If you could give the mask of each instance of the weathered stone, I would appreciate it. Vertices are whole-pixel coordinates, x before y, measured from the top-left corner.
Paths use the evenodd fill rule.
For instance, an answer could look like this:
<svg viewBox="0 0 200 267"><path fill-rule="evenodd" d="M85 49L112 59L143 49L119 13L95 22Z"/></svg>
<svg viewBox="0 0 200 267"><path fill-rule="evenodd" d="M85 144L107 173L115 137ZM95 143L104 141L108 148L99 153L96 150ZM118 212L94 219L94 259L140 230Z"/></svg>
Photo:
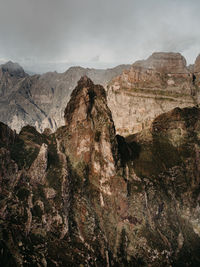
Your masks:
<svg viewBox="0 0 200 267"><path fill-rule="evenodd" d="M198 89L195 86L194 74L188 70L184 57L178 53L155 53L146 60L140 61L133 64L130 70L124 71L123 74L115 78L109 83L108 94L108 105L112 112L116 128L117 133L124 135L135 133L149 127L155 117L176 107L185 107L197 105L199 102L200 97Z"/></svg>
<svg viewBox="0 0 200 267"><path fill-rule="evenodd" d="M29 174L31 178L30 182L33 184L38 184L36 183L43 184L45 183L45 176L47 168L47 163L48 147L46 144L42 144L40 148L40 149L39 153L37 157L31 166L29 172Z"/></svg>
<svg viewBox="0 0 200 267"><path fill-rule="evenodd" d="M195 61L194 68L194 73L199 73L200 71L200 56L199 54Z"/></svg>
<svg viewBox="0 0 200 267"><path fill-rule="evenodd" d="M13 140L8 138L8 146L0 148L0 187L1 191L0 228L0 262L5 266L41 265L46 266L180 266L199 266L200 262L199 256L200 240L199 221L200 211L199 204L200 196L199 192L200 172L200 111L198 107L180 109L179 107L157 117L149 129L125 138L116 135L111 113L107 105L105 90L102 86L96 85L87 77L83 77L79 82L73 93L65 111L65 119L66 125L58 129L55 134L46 135L40 134L32 127L28 126L23 128L21 133ZM27 162L33 148L37 148L37 154L30 165L20 163ZM13 152L17 147L21 148L21 161Z"/></svg>

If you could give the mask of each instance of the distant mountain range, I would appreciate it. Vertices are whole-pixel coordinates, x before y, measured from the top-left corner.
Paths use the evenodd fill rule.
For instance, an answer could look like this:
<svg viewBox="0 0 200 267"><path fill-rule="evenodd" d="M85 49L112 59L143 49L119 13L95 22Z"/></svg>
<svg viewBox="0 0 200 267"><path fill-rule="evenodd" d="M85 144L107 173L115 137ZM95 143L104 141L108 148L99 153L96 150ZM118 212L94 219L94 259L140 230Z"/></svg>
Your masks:
<svg viewBox="0 0 200 267"><path fill-rule="evenodd" d="M111 69L101 70L103 69L93 69L78 67L71 67L65 73L50 72L40 75L28 75L19 64L10 62L0 65L0 121L5 123L18 132L20 131L22 127L28 124L35 126L37 130L42 131L46 128L55 129L63 124L63 113L73 88L75 87L77 82L81 76L86 75L91 78L95 82L105 86L111 79L120 74L126 69L130 68L130 65L121 65Z"/></svg>
<svg viewBox="0 0 200 267"><path fill-rule="evenodd" d="M117 132L123 135L135 133L148 128L155 117L176 107L185 107L198 105L200 101L200 57L198 56L194 65L187 66L185 58L179 53L164 53L158 52L152 54L148 59L135 62L131 65L120 65L114 68L104 70L102 69L93 69L78 67L71 67L65 73L49 72L41 75L37 74L31 75L27 74L19 64L10 62L0 65L0 120L12 128L19 132L22 127L28 124L36 127L38 131L43 132L45 128L49 128L53 131L64 124L63 116L65 107L69 100L70 94L80 78L85 75L92 79L94 83L103 85L107 92L108 105L112 112Z"/></svg>

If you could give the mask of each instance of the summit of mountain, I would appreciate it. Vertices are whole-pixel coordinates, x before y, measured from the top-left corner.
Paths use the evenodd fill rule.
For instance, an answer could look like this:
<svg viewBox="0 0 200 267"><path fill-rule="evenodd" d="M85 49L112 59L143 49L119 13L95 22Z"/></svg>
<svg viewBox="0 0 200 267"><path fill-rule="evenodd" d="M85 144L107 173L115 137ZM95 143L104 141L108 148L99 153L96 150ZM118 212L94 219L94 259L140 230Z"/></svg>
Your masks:
<svg viewBox="0 0 200 267"><path fill-rule="evenodd" d="M26 76L26 73L25 73L23 68L17 63L11 62L13 61L8 61L8 62L1 65L0 66L1 71L5 73L5 72L9 73L10 76L14 76L17 77L22 78Z"/></svg>
<svg viewBox="0 0 200 267"><path fill-rule="evenodd" d="M140 61L136 61L133 65L133 67L140 67L146 69L153 69L160 72L171 73L188 73L188 71L186 65L186 61L184 57L179 53L165 52L155 52L145 60Z"/></svg>
<svg viewBox="0 0 200 267"><path fill-rule="evenodd" d="M200 63L199 56L197 58L194 66L187 67L185 58L179 53L156 52L145 60L135 62L130 69L126 70L120 75L114 78L108 85L108 104L113 114L113 118L115 122L117 132L123 135L139 132L141 130L149 127L155 117L176 107L185 107L197 105L199 104L200 96L199 85L199 67Z"/></svg>

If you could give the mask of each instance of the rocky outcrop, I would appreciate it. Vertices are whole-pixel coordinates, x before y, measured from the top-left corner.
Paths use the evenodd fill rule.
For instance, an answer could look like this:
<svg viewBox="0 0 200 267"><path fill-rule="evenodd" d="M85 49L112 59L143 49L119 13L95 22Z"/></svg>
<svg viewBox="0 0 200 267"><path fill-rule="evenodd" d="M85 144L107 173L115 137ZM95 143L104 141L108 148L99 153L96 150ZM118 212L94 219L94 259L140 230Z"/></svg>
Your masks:
<svg viewBox="0 0 200 267"><path fill-rule="evenodd" d="M135 67L139 67L149 69L153 69L161 73L165 73L170 74L168 73L175 74L187 74L189 73L186 66L186 61L184 57L179 53L170 53L158 52L154 52L147 60L139 61L136 62L132 65Z"/></svg>
<svg viewBox="0 0 200 267"><path fill-rule="evenodd" d="M146 194L145 197L148 221L147 231L151 232L157 229L159 243L162 239L166 245L164 254L169 260L173 253L176 259L171 262L172 266L186 265L198 265L199 258L195 254L199 246L199 236L198 226L199 203L198 205L199 192L194 197L194 191L198 192L199 182L199 147L198 142L200 113L199 109L194 107L181 109L177 108L167 113L162 114L154 120L151 129L132 136L127 137L126 141L130 144L133 142L140 144L138 156L133 162L135 174L142 179ZM191 245L191 239L198 243ZM176 232L174 237L169 233ZM171 220L174 221L172 230ZM166 228L170 231L166 234ZM190 234L186 234L189 230Z"/></svg>
<svg viewBox="0 0 200 267"><path fill-rule="evenodd" d="M17 63L12 63L14 62L10 61L6 63L1 65L1 70L3 73L7 73L11 76L14 76L19 78L23 78L28 75L24 72L24 71L22 67Z"/></svg>
<svg viewBox="0 0 200 267"><path fill-rule="evenodd" d="M8 147L14 144L14 143L16 139L16 132L11 130L8 126L1 122L0 123L0 145L3 147Z"/></svg>
<svg viewBox="0 0 200 267"><path fill-rule="evenodd" d="M125 83L124 86L130 88L128 87L135 88L150 88L154 89L158 88L162 88L166 90L176 90L178 86L179 92L184 86L184 90L190 89L191 82L192 78L192 74L188 70L186 66L186 61L182 55L178 53L154 53L146 60L138 61L133 64L130 70L124 72L123 75L119 76L118 79L122 84Z"/></svg>
<svg viewBox="0 0 200 267"><path fill-rule="evenodd" d="M8 97L11 93L16 91L18 87L18 83L24 78L27 76L22 68L16 63L8 62L8 63L1 65L0 66L0 97L1 99L8 98Z"/></svg>
<svg viewBox="0 0 200 267"><path fill-rule="evenodd" d="M91 69L87 69L79 67L72 67L63 73L52 72L41 75L36 75L30 76L24 72L24 70L16 63L9 62L0 66L0 121L5 123L18 132L20 131L22 127L28 124L36 127L41 133L46 128L51 128L54 132L59 126L64 125L63 115L65 107L69 100L70 95L80 77L86 74L96 82L105 85L114 77L120 74L124 69L129 68L129 65L121 65L114 68L105 70Z"/></svg>
<svg viewBox="0 0 200 267"><path fill-rule="evenodd" d="M97 150L96 152L104 155L105 161L106 161L106 158L112 158L112 152L116 156L116 151L115 131L114 124L112 118L111 113L107 106L106 93L103 87L99 85L94 85L92 81L86 76L83 76L78 83L78 85L72 93L71 98L66 108L64 117L68 132L70 136L70 142L74 149L66 148L74 152L74 156L82 158L86 163L92 162L90 156L96 157L95 155L91 155L93 151L91 150ZM110 149L110 155L105 155L104 154L103 148L106 143L114 145ZM98 150L102 147L101 151ZM113 161L114 164L114 158Z"/></svg>
<svg viewBox="0 0 200 267"><path fill-rule="evenodd" d="M117 140L115 134L115 129L110 110L109 110L107 106L106 93L103 87L99 85L94 85L92 81L85 76L78 82L78 85L73 92L70 100L65 111L65 118L68 135L70 136L68 141L64 144L65 152L69 155L69 159L73 162L78 160L82 164L84 165L87 170L87 178L92 186L98 187L100 206L104 208L106 200L106 207L108 204L108 199L113 195L112 191L112 181L116 175L116 167L118 159L117 152Z"/></svg>
<svg viewBox="0 0 200 267"><path fill-rule="evenodd" d="M108 104L113 114L113 118L115 122L117 132L123 135L126 135L137 132L149 127L155 117L164 112L166 112L175 107L184 107L197 105L199 102L199 93L197 81L195 74L186 67L186 61L182 55L178 53L153 53L147 60L139 61L133 64L130 70L124 71L123 74L115 78L109 83L108 92Z"/></svg>
<svg viewBox="0 0 200 267"><path fill-rule="evenodd" d="M199 73L200 71L200 56L199 54L195 61L194 67L194 71L195 73Z"/></svg>
<svg viewBox="0 0 200 267"><path fill-rule="evenodd" d="M200 56L199 54L195 61L194 68L194 72L193 76L194 74L193 78L195 82L195 83L199 88L200 84Z"/></svg>
<svg viewBox="0 0 200 267"><path fill-rule="evenodd" d="M30 168L31 183L34 184L38 184L36 183L43 184L44 184L45 180L44 181L47 168L48 158L47 159L48 155L47 144L43 143L40 148L40 150L37 157L33 163Z"/></svg>
<svg viewBox="0 0 200 267"><path fill-rule="evenodd" d="M200 133L200 111L197 107L181 109L177 108L160 115L153 121L151 128L125 138L115 134L115 129L111 113L107 105L105 90L99 85L94 85L90 79L84 76L78 83L65 110L65 126L60 127L54 134L40 134L32 127L28 126L23 129L10 146L0 148L0 187L1 193L0 226L0 261L3 266L110 266L198 266L200 262L199 254L200 242L199 220L200 212L199 205L200 159L199 155L200 151L199 143Z"/></svg>

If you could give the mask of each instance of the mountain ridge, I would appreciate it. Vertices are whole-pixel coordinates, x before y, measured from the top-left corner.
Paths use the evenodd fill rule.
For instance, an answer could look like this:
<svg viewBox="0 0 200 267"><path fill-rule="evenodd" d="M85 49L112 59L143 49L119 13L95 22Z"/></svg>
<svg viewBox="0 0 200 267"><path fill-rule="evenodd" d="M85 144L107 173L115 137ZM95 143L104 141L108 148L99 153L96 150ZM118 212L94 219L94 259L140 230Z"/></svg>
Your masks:
<svg viewBox="0 0 200 267"><path fill-rule="evenodd" d="M70 94L80 77L86 74L92 78L95 81L104 85L113 77L121 72L125 68L129 65L121 65L112 69L104 70L87 69L79 67L72 67L63 73L49 72L42 75L37 74L30 76L24 73L24 77L11 75L8 70L4 72L0 71L0 94L1 92L0 101L1 105L0 110L0 120L9 125L13 129L20 131L22 127L28 124L35 126L41 132L46 128L50 128L54 130L59 126L64 125L63 115L66 104L69 100ZM0 70L3 70L1 66Z"/></svg>
<svg viewBox="0 0 200 267"><path fill-rule="evenodd" d="M46 127L54 131L60 126L64 124L63 116L65 107L72 91L80 77L86 75L92 79L95 83L103 85L106 89L108 96L108 105L112 112L116 127L117 133L125 136L148 128L155 117L176 107L185 107L198 105L200 100L199 79L200 79L199 64L199 57L197 57L194 66L187 67L185 58L179 53L155 52L145 60L137 61L131 65L121 65L114 68L105 70L99 69L100 70L78 67L72 67L63 73L51 72L40 75L26 76L22 78L15 76L10 77L8 72L6 75L2 74L0 88L1 96L0 119L11 127L19 132L21 128L27 124L33 125L42 133Z"/></svg>
<svg viewBox="0 0 200 267"><path fill-rule="evenodd" d="M157 266L198 266L200 262L199 254L200 242L199 219L199 186L200 178L199 174L200 132L200 109L196 107L176 108L157 117L150 128L146 131L124 138L116 134L111 112L107 104L106 93L102 85L96 85L85 75L78 83L72 94L65 111L65 125L57 129L55 133L38 133L34 127L30 126L23 127L19 135L12 131L4 124L0 124L1 133L0 138L0 190L1 194L0 225L0 261L5 266L25 266L30 265L55 266L142 266L146 265Z"/></svg>

